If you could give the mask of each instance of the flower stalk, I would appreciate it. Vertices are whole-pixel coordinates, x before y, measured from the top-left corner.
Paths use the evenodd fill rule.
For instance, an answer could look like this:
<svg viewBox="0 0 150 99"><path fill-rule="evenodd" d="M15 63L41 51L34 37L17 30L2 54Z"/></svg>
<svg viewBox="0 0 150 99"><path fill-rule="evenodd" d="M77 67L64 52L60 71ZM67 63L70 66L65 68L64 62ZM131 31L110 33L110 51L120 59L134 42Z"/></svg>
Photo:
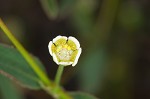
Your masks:
<svg viewBox="0 0 150 99"><path fill-rule="evenodd" d="M60 85L60 83L61 77L63 73L64 67L63 65L59 65L55 78L56 89L55 87L56 91L57 89Z"/></svg>

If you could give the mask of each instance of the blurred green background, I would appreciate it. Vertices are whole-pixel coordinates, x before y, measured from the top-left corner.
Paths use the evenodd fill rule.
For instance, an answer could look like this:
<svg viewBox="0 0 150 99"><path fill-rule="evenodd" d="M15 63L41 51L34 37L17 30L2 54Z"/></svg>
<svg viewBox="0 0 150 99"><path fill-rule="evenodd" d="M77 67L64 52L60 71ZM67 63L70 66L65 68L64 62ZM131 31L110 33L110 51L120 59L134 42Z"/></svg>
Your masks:
<svg viewBox="0 0 150 99"><path fill-rule="evenodd" d="M150 30L150 0L0 0L0 16L14 34L29 52L40 58L43 63L44 64L50 78L53 80L58 66L53 62L52 58L49 54L47 46L48 46L49 41L56 37L58 35L73 36L77 38L80 42L82 49L82 53L78 63L74 68L70 66L65 69L62 79L62 84L66 90L71 91L81 91L88 92L95 95L101 99L150 99ZM51 99L44 91L34 91L23 88L15 84L12 84L9 80L4 77L0 75L0 99L24 99L42 99ZM0 33L0 43L12 45L8 39L1 30Z"/></svg>

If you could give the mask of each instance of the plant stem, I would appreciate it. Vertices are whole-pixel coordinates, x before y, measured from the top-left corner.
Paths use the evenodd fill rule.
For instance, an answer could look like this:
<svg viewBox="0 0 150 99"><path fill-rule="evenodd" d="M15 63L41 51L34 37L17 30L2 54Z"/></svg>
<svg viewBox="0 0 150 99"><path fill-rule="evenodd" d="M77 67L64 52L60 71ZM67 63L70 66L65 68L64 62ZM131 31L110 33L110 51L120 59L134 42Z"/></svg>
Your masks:
<svg viewBox="0 0 150 99"><path fill-rule="evenodd" d="M56 90L58 86L59 87L60 82L61 78L64 68L64 66L63 65L59 65L55 78Z"/></svg>
<svg viewBox="0 0 150 99"><path fill-rule="evenodd" d="M39 77L45 85L50 85L51 83L51 82L46 75L39 67L30 55L25 49L13 35L9 30L6 25L5 25L1 19L0 17L0 27L6 35L15 46L17 49L22 55L29 64L30 67L31 65L31 67L34 71Z"/></svg>

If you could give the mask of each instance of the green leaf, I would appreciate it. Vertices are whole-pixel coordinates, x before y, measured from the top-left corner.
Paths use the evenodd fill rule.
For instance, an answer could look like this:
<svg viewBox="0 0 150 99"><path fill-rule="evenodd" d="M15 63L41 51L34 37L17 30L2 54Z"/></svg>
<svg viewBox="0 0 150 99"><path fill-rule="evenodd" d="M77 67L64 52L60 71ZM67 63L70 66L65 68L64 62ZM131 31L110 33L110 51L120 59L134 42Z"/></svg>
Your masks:
<svg viewBox="0 0 150 99"><path fill-rule="evenodd" d="M80 87L82 90L86 90L86 91L91 93L95 93L101 89L102 82L104 78L105 73L107 73L107 68L106 64L107 56L105 49L106 48L101 48L100 50L97 46L97 49L94 49L90 51L89 52L86 57L82 61L79 67L80 67L79 70L79 79Z"/></svg>
<svg viewBox="0 0 150 99"><path fill-rule="evenodd" d="M58 9L59 11L58 6L58 5L56 0L40 0L42 6L44 11L45 11L46 15L51 19L55 19L58 15Z"/></svg>
<svg viewBox="0 0 150 99"><path fill-rule="evenodd" d="M40 79L35 73L26 61L22 56L16 49L9 47L5 45L0 44L0 74L1 74L13 80L17 83L25 87L27 87L33 89L40 89L41 87L39 83L40 81ZM42 70L45 72L44 68L42 67L44 67L40 61L36 58L34 58L36 62L37 62L41 69Z"/></svg>
<svg viewBox="0 0 150 99"><path fill-rule="evenodd" d="M96 97L86 93L80 92L71 92L70 94L73 98L74 99L99 99L97 98Z"/></svg>
<svg viewBox="0 0 150 99"><path fill-rule="evenodd" d="M72 15L72 20L75 27L79 29L82 36L85 37L89 38L90 37L91 39L91 33L93 37L93 34L91 32L94 25L94 15L93 11L94 12L97 5L95 0L88 0L88 3L87 0L77 0L77 2L74 8Z"/></svg>
<svg viewBox="0 0 150 99"><path fill-rule="evenodd" d="M21 94L15 87L12 83L12 82L2 75L0 75L0 90L1 94L0 99L23 99L23 96L22 98Z"/></svg>

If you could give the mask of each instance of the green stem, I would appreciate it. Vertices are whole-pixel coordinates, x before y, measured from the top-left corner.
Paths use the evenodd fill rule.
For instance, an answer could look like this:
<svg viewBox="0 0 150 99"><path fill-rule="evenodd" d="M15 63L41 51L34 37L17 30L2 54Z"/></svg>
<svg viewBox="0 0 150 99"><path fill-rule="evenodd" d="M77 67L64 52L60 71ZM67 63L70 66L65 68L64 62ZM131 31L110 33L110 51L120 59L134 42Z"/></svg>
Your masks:
<svg viewBox="0 0 150 99"><path fill-rule="evenodd" d="M13 35L9 30L6 25L5 25L1 19L0 17L0 27L4 32L6 35L15 46L25 59L29 64L31 67L43 82L45 85L50 85L51 83L51 82L46 75L39 67L30 55L25 49Z"/></svg>
<svg viewBox="0 0 150 99"><path fill-rule="evenodd" d="M64 68L64 66L60 65L58 68L55 78L55 81L56 87L59 87L60 82L61 78Z"/></svg>

